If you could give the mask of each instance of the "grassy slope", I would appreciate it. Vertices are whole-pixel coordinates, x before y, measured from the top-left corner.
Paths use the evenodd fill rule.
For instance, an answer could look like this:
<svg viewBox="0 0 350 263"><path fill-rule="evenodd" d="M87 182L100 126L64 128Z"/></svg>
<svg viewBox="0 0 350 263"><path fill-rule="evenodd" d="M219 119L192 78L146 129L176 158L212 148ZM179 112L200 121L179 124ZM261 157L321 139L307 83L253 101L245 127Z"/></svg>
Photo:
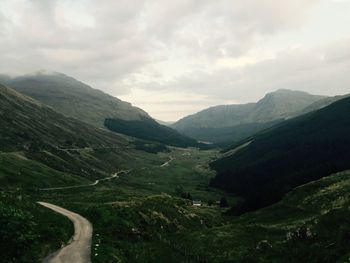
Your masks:
<svg viewBox="0 0 350 263"><path fill-rule="evenodd" d="M253 213L248 213L234 220L231 224L202 231L195 231L184 237L180 237L178 241L180 251L187 251L190 258L197 259L192 262L328 262L345 262L349 254L350 236L350 213L348 208L350 204L350 172L343 172L297 188L290 193L280 203ZM307 229L311 235L307 236ZM186 249L190 246L192 250Z"/></svg>
<svg viewBox="0 0 350 263"><path fill-rule="evenodd" d="M215 161L211 166L219 172L212 184L239 194L246 199L241 211L251 210L268 205L278 200L287 192L297 186L338 171L350 168L350 121L348 117L350 113L350 98L346 98L316 112L299 117L283 123L275 128L254 136L251 144L234 154Z"/></svg>
<svg viewBox="0 0 350 263"><path fill-rule="evenodd" d="M134 107L129 103L122 101L99 90L94 89L83 83L63 74L56 73L54 74L41 74L24 76L15 78L0 78L6 83L21 93L26 95L46 105L50 106L56 111L66 116L71 117L99 128L105 128L105 120L112 119L119 124L118 129L113 124L111 130L140 138L159 141L167 144L169 141L171 145L182 146L197 146L197 142L176 132L170 128L160 125L141 109ZM136 123L139 133L134 133ZM145 138L145 134L149 135Z"/></svg>
<svg viewBox="0 0 350 263"><path fill-rule="evenodd" d="M35 198L58 204L78 212L90 219L94 226L94 244L100 244L96 250L97 256L93 256L94 262L139 262L164 262L172 252L174 263L178 254L173 252L174 248L170 242L171 236L175 234L182 234L189 231L220 225L224 222L220 209L216 206L193 209L188 200L181 198L176 189L180 186L196 200L202 200L205 205L209 200L218 201L225 194L220 191L207 187L209 180L213 175L206 165L216 152L212 151L199 151L195 149L188 149L170 148L171 152L146 155L142 152L132 153L133 159L124 159L122 169L133 169L129 174L121 174L118 179L103 182L95 187L63 190L48 192L37 192L31 193ZM174 158L168 165L160 166L168 161L170 157ZM232 197L228 197L231 204L236 200ZM108 153L101 151L102 156Z"/></svg>
<svg viewBox="0 0 350 263"><path fill-rule="evenodd" d="M64 116L43 105L8 88L0 85L0 123L2 128L0 132L0 141L1 161L4 165L0 168L0 173L9 187L12 179L14 185L21 184L31 181L29 186L49 184L52 178L52 185L62 184L77 181L81 176L81 182L86 182L85 178L92 180L99 177L105 177L120 169L120 162L106 162L99 154L100 149L108 149L111 156L121 153L127 153L130 147L129 140L122 136L103 130ZM35 172L35 170L45 171L43 173ZM30 181L28 176L33 177Z"/></svg>
<svg viewBox="0 0 350 263"><path fill-rule="evenodd" d="M290 193L279 203L267 208L235 218L223 217L220 210L215 206L198 208L191 207L186 200L177 198L170 183L158 187L157 182L166 181L166 177L149 186L146 179L153 175L145 173L126 175L118 181L104 183L95 189L73 191L64 191L65 199L57 195L46 196L47 200L62 200L64 205L84 215L93 222L95 230L93 247L98 256L93 256L93 262L242 262L316 262L336 262L348 254L350 227L349 213L350 195L350 172L343 172L297 188ZM195 193L196 184L200 183L200 178L187 188L195 197L208 198L215 198L215 194L202 190L202 193ZM173 168L167 167L164 176L177 167L173 163ZM312 234L311 238L305 236L308 227ZM164 191L173 194L156 194ZM180 165L184 160L179 160ZM189 170L187 176L191 175Z"/></svg>
<svg viewBox="0 0 350 263"><path fill-rule="evenodd" d="M13 191L7 192L0 191L0 244L1 262L12 263L22 262L31 263L39 262L50 253L60 248L62 244L68 243L73 233L73 224L67 219L54 213L48 213L47 209L42 207L34 202L30 197L18 191Z"/></svg>
<svg viewBox="0 0 350 263"><path fill-rule="evenodd" d="M1 188L8 189L26 188L28 189L43 188L55 186L76 185L89 183L90 181L76 175L62 172L54 169L37 161L31 160L25 157L23 152L12 152L10 153L0 153L0 182Z"/></svg>
<svg viewBox="0 0 350 263"><path fill-rule="evenodd" d="M0 80L22 93L52 107L57 111L67 116L73 117L80 120L98 127L104 128L103 123L105 119L114 117L129 120L139 120L141 116L148 117L147 113L133 106L129 103L122 101L99 90L94 89L87 85L61 73L45 74L40 74L30 75L14 78L5 78L0 76Z"/></svg>
<svg viewBox="0 0 350 263"><path fill-rule="evenodd" d="M195 147L202 146L197 141L181 134L175 130L166 126L162 125L151 119L145 119L139 120L133 120L131 121L119 119L105 119L105 125L109 130L142 139L152 141L154 141L168 145L180 147Z"/></svg>
<svg viewBox="0 0 350 263"><path fill-rule="evenodd" d="M226 147L240 141L252 136L261 131L271 127L277 124L283 120L277 120L272 122L260 123L252 123L237 125L232 127L216 128L191 128L191 136L196 139L205 142L209 142Z"/></svg>

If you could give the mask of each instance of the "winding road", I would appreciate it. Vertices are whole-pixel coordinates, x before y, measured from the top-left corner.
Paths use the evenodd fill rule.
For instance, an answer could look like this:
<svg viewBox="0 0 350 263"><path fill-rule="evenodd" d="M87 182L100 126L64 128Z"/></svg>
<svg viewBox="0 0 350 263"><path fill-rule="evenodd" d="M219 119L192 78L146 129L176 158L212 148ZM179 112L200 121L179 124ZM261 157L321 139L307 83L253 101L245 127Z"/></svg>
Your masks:
<svg viewBox="0 0 350 263"><path fill-rule="evenodd" d="M58 206L49 203L43 202L38 202L39 204L48 208L69 218L73 222L75 231L74 235L71 242L66 246L62 248L56 252L50 255L43 260L43 263L91 263L91 245L92 233L93 229L91 223L86 219L78 214L75 213Z"/></svg>
<svg viewBox="0 0 350 263"><path fill-rule="evenodd" d="M160 167L164 167L169 165L172 160L173 162L174 158L171 156L170 156L168 161L164 163L161 165L160 166Z"/></svg>
<svg viewBox="0 0 350 263"><path fill-rule="evenodd" d="M109 177L97 180L94 182L90 184L82 185L68 186L62 187L44 188L38 190L43 191L61 190L70 189L86 187L92 186L96 186L98 184L102 181L105 181L120 177L119 176L119 174L124 173L128 173L132 170L123 170L116 173Z"/></svg>

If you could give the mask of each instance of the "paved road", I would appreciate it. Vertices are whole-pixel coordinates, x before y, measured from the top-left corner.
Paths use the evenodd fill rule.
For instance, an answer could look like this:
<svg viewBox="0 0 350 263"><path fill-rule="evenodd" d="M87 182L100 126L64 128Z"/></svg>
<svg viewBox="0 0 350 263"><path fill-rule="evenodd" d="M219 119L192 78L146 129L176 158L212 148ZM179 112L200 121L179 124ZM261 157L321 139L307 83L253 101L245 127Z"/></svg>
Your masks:
<svg viewBox="0 0 350 263"><path fill-rule="evenodd" d="M169 161L166 162L161 165L160 166L160 167L164 167L169 165L172 160L173 162L174 158L171 156L170 155Z"/></svg>
<svg viewBox="0 0 350 263"><path fill-rule="evenodd" d="M118 178L120 173L126 173L126 174L130 172L132 170L123 170L116 173L109 177L97 180L94 182L89 184L83 185L68 186L62 187L43 188L38 190L43 191L47 191L60 190L71 189L80 188L84 187L95 186L101 182L101 181L105 181L110 180L116 178Z"/></svg>
<svg viewBox="0 0 350 263"><path fill-rule="evenodd" d="M91 263L91 245L92 233L93 229L91 223L86 219L79 215L75 213L58 206L48 203L42 202L38 202L39 204L57 212L69 218L73 222L75 231L74 235L70 244L62 248L56 252L50 255L42 261L44 263Z"/></svg>

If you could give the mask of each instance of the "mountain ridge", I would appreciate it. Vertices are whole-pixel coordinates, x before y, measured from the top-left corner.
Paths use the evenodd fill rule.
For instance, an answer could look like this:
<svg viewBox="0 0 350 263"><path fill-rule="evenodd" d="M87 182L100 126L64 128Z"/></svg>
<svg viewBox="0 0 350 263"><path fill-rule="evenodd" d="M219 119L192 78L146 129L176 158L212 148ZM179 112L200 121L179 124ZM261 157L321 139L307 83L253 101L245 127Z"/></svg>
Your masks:
<svg viewBox="0 0 350 263"><path fill-rule="evenodd" d="M129 120L138 120L142 117L152 118L147 113L139 108L132 106L132 104L121 100L102 91L94 88L74 78L61 73L39 73L34 74L14 77L4 75L0 75L0 82L1 82L23 94L33 98L51 107L57 111L69 117L75 118L100 128L104 128L104 118L119 118Z"/></svg>
<svg viewBox="0 0 350 263"><path fill-rule="evenodd" d="M324 96L314 95L301 91L297 91L284 89L281 89L274 92L270 92L257 102L253 103L214 106L183 118L171 126L186 135L194 138L198 140L208 140L217 143L222 143L224 138L228 137L227 132L230 130L232 137L237 138L233 141L226 141L230 143L235 142L250 136L261 130L272 126L279 120L281 121L302 114L303 109L312 104L327 97ZM215 133L212 132L215 128Z"/></svg>

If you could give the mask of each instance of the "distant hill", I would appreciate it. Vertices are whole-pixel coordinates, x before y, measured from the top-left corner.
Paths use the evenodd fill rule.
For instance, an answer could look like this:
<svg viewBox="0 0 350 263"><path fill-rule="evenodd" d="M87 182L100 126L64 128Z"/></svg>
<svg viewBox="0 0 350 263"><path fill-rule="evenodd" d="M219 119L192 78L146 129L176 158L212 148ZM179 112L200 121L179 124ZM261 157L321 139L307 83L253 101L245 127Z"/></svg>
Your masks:
<svg viewBox="0 0 350 263"><path fill-rule="evenodd" d="M32 98L46 105L50 106L56 111L67 116L71 117L100 128L111 128L112 131L143 139L148 139L167 144L184 147L191 146L198 146L196 140L188 138L169 128L158 124L144 111L131 105L130 103L122 101L99 90L93 88L73 78L60 73L50 73L52 74L36 73L38 74L17 77L13 78L4 75L0 76L0 82L5 83L19 92ZM105 120L109 124L112 119L118 122L118 130L116 124L112 127L111 125L105 126ZM142 133L147 128L147 137ZM135 123L137 123L137 131L132 131L135 127Z"/></svg>
<svg viewBox="0 0 350 263"><path fill-rule="evenodd" d="M302 112L305 108L327 97L322 96L312 95L305 92L288 90L279 90L268 94L265 97L256 103L251 103L239 105L227 105L212 107L192 115L186 117L180 120L171 126L184 134L199 140L210 141L215 143L228 142L235 142L250 136L259 131L276 124L276 122L296 116ZM232 135L230 139L229 132Z"/></svg>
<svg viewBox="0 0 350 263"><path fill-rule="evenodd" d="M19 92L45 104L50 106L58 112L101 128L104 128L104 120L107 118L118 118L126 120L139 120L144 117L151 118L145 111L133 106L129 103L107 94L99 90L93 88L69 76L59 73L53 73L49 74L41 73L36 73L38 74L21 76L12 78L4 75L0 76L0 82L1 82L13 88Z"/></svg>
<svg viewBox="0 0 350 263"><path fill-rule="evenodd" d="M224 157L212 163L211 167L217 171L217 176L212 180L211 184L235 193L243 197L244 201L241 207L236 207L236 212L242 212L252 210L269 205L279 200L286 193L295 187L320 178L329 174L350 168L350 98L345 98L322 109L284 122L249 139L249 141L242 142L245 146L237 151L233 149L227 152Z"/></svg>

